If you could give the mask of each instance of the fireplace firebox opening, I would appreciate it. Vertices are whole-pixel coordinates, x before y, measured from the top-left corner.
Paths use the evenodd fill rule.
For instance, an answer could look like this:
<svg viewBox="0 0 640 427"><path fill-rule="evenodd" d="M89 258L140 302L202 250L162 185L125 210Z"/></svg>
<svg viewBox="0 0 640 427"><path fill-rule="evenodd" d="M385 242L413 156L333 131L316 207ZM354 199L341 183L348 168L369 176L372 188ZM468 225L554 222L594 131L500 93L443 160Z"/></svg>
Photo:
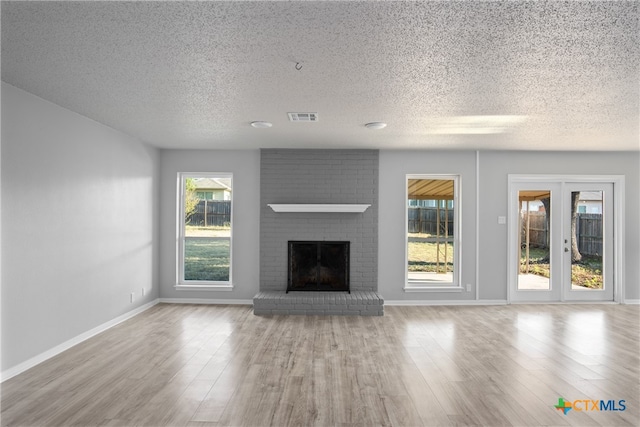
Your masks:
<svg viewBox="0 0 640 427"><path fill-rule="evenodd" d="M286 292L293 291L341 291L350 293L349 282L350 269L349 264L349 241L288 241L288 283Z"/></svg>

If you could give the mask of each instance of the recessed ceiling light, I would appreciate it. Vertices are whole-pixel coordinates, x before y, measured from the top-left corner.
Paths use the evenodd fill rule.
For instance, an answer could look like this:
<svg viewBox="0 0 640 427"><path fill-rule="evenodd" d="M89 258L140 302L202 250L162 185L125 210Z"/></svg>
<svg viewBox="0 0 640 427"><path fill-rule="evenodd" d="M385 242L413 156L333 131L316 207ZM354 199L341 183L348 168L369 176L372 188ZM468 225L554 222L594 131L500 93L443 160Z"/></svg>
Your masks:
<svg viewBox="0 0 640 427"><path fill-rule="evenodd" d="M442 117L429 119L427 133L432 134L497 134L512 131L527 120L527 116L519 115L488 115L484 116L464 116Z"/></svg>
<svg viewBox="0 0 640 427"><path fill-rule="evenodd" d="M372 129L377 130L382 129L387 126L387 124L383 122L372 122L365 124L365 127L369 129Z"/></svg>
<svg viewBox="0 0 640 427"><path fill-rule="evenodd" d="M272 123L264 121L253 121L252 123L251 121L251 126L255 128L268 128L272 127Z"/></svg>

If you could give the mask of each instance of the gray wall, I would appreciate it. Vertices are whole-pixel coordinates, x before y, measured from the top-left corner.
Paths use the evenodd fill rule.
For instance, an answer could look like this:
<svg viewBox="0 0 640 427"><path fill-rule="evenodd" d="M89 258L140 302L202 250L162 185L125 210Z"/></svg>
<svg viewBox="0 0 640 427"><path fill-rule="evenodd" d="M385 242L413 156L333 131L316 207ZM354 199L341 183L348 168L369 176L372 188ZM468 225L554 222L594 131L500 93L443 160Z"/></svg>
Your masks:
<svg viewBox="0 0 640 427"><path fill-rule="evenodd" d="M640 270L638 260L640 256L640 191L640 152L483 152L480 155L480 239L483 249L479 255L480 277L480 295L482 299L507 299L507 226L497 224L497 215L507 216L508 190L508 174L524 174L625 175L626 192L625 203L625 250L622 255L625 274L625 299L640 299Z"/></svg>
<svg viewBox="0 0 640 427"><path fill-rule="evenodd" d="M260 286L260 290L285 290L287 286L287 241L292 240L311 240L350 241L350 289L376 291L378 276L377 254L378 248L378 150L288 150L266 149L261 151L261 171ZM276 213L266 205L273 203L309 203L372 204L364 213Z"/></svg>
<svg viewBox="0 0 640 427"><path fill-rule="evenodd" d="M259 262L259 252L260 172L259 151L255 150L217 150L161 150L161 181L160 221L162 230L160 256L161 298L207 299L212 300L223 299L250 300L258 292ZM232 261L233 291L204 291L176 290L176 268L177 192L177 176L178 172L226 172L233 173Z"/></svg>
<svg viewBox="0 0 640 427"><path fill-rule="evenodd" d="M640 152L590 152L569 153L559 152L479 152L479 211L476 207L476 153L465 151L423 151L383 150L379 152L378 251L378 291L388 301L444 301L475 300L476 282L479 287L479 298L485 301L505 301L507 296L507 226L497 224L497 216L507 216L507 174L626 174L625 226L626 236L624 259L626 299L640 299L640 264L636 261L640 256L639 184ZM171 298L249 299L258 291L260 272L259 236L270 228L259 229L260 209L266 209L266 203L311 202L320 200L318 195L294 199L284 188L272 196L260 191L260 153L256 151L185 151L162 151L162 210L161 297ZM178 171L234 171L236 197L240 197L253 209L243 210L242 218L234 218L234 225L244 223L242 235L234 234L234 292L178 292L173 289L175 274L175 225L176 175ZM446 292L408 293L404 291L404 219L405 175L414 173L461 174L462 252L461 267L461 284L472 284L472 292L450 293ZM277 282L271 281L272 288L286 284L286 246L275 258L281 258ZM286 175L281 170L274 172L276 179ZM237 266L238 254L242 254L242 267ZM478 235L481 251L476 251L476 235ZM241 177L247 180L240 188L237 180ZM337 239L343 234L330 232L332 237ZM322 201L331 201L327 192ZM476 216L481 227L476 228ZM302 187L310 184L296 183ZM237 208L233 215L239 215Z"/></svg>
<svg viewBox="0 0 640 427"><path fill-rule="evenodd" d="M2 159L1 163L2 205L2 372L11 368L157 298L157 239L158 235L157 206L158 155L156 151L119 132L3 83L2 88ZM136 297L135 303L129 302L132 291Z"/></svg>
<svg viewBox="0 0 640 427"><path fill-rule="evenodd" d="M479 210L476 206L476 153L460 151L440 152L382 150L380 154L380 176L379 291L386 301L446 300L455 301L475 299L475 284L478 284L480 299L484 301L505 301L507 297L507 226L498 224L497 216L507 216L508 190L508 174L522 174L625 175L626 185L625 210L625 250L622 254L625 279L625 300L636 300L640 299L640 218L640 194L640 152L532 152L500 151L479 153L478 171L479 183ZM460 174L462 191L460 206L462 214L462 261L461 284L472 284L472 292L450 293L443 292L409 293L403 291L404 266L404 195L405 175L413 173ZM476 234L479 238L480 251L476 251ZM478 215L479 228L475 227Z"/></svg>

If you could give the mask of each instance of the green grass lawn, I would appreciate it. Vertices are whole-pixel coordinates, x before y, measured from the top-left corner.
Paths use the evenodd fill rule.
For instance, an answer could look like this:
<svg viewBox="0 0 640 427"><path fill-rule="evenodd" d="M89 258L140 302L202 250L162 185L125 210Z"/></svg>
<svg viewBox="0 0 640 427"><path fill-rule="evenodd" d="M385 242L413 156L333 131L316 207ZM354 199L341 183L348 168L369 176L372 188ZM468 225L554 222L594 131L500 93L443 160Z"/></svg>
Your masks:
<svg viewBox="0 0 640 427"><path fill-rule="evenodd" d="M412 272L436 272L437 248L436 243L419 241L408 241L408 270ZM453 249L453 244L449 243L447 250L447 271L453 271L453 258L454 254ZM444 272L444 243L440 243L440 272Z"/></svg>
<svg viewBox="0 0 640 427"><path fill-rule="evenodd" d="M529 274L532 274L548 278L550 273L549 257L549 253L548 249L537 248L531 247L529 251ZM526 268L526 249L521 249L520 268L520 273L525 274L527 273Z"/></svg>
<svg viewBox="0 0 640 427"><path fill-rule="evenodd" d="M231 228L228 226L223 227L221 226L207 226L209 227L185 225L185 237L230 237Z"/></svg>
<svg viewBox="0 0 640 427"><path fill-rule="evenodd" d="M602 257L583 256L583 259L579 262L572 264L572 284L594 289L602 289L603 285L602 266ZM535 248L530 248L530 260L529 273L549 278L550 273L549 254L547 249ZM522 248L520 262L520 272L525 274L526 251Z"/></svg>
<svg viewBox="0 0 640 427"><path fill-rule="evenodd" d="M228 281L230 269L230 240L227 238L213 238L209 239L197 238L187 238L185 242L185 280L216 281Z"/></svg>

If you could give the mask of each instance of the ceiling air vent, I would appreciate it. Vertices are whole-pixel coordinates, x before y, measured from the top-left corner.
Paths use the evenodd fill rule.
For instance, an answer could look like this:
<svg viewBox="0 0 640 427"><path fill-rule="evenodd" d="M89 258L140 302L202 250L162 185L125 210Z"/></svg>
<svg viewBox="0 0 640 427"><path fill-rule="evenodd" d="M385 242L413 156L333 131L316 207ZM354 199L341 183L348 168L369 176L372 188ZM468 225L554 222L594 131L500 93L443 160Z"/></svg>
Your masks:
<svg viewBox="0 0 640 427"><path fill-rule="evenodd" d="M318 120L318 114L316 113L290 113L292 112L288 113L289 119L292 122L317 122Z"/></svg>

